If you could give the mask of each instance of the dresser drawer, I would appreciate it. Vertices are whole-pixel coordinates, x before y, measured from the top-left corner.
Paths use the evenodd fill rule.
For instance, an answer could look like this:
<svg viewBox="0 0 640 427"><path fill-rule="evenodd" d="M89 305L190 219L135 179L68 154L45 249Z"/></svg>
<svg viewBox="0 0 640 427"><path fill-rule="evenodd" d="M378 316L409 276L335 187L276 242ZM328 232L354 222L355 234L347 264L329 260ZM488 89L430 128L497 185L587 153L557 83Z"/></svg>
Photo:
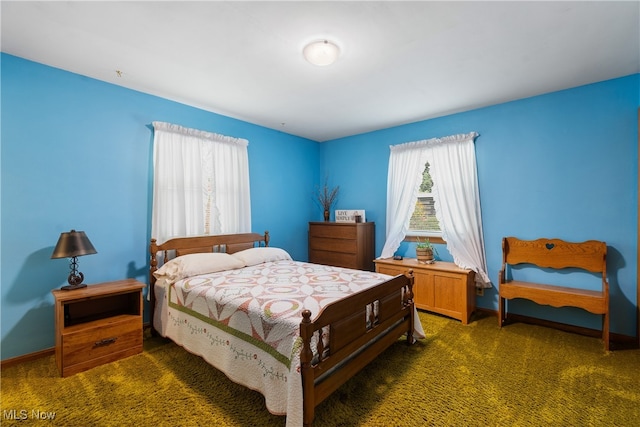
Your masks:
<svg viewBox="0 0 640 427"><path fill-rule="evenodd" d="M119 316L121 317L99 327L81 329L62 335L62 341L63 367L71 366L76 364L114 355L127 350L142 348L142 328L140 316Z"/></svg>
<svg viewBox="0 0 640 427"><path fill-rule="evenodd" d="M310 237L315 238L347 239L350 240L356 239L357 235L357 229L353 223L353 225L349 224L341 225L343 224L329 223L332 225L321 225L311 224L309 228L309 233Z"/></svg>
<svg viewBox="0 0 640 427"><path fill-rule="evenodd" d="M317 238L310 240L310 249L313 251L329 251L342 253L347 254L355 254L357 251L357 242L353 240L338 239L321 237L317 237Z"/></svg>
<svg viewBox="0 0 640 427"><path fill-rule="evenodd" d="M311 250L309 256L310 262L318 264L329 265L348 268L358 269L356 254L347 254L328 251L315 250Z"/></svg>

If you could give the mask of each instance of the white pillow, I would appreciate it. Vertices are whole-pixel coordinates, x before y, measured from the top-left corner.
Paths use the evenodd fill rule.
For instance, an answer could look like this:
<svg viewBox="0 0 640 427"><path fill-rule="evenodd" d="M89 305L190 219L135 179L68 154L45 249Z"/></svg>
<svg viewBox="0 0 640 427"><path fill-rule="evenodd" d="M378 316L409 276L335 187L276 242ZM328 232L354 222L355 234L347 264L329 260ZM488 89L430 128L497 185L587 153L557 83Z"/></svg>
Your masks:
<svg viewBox="0 0 640 427"><path fill-rule="evenodd" d="M256 247L237 252L232 255L244 263L245 266L251 266L267 262L282 260L292 260L291 256L283 249L272 247Z"/></svg>
<svg viewBox="0 0 640 427"><path fill-rule="evenodd" d="M179 256L166 263L159 269L153 273L156 278L164 278L173 283L184 278L204 274L233 269L241 268L245 266L243 262L238 258L226 253L196 253Z"/></svg>

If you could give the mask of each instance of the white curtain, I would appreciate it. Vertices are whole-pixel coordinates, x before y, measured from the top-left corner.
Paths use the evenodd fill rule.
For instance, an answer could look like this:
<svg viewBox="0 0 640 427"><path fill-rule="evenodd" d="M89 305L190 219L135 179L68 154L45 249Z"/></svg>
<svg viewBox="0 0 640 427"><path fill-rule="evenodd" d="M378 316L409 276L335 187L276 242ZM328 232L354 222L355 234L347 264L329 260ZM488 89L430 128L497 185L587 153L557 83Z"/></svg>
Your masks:
<svg viewBox="0 0 640 427"><path fill-rule="evenodd" d="M173 237L246 232L251 232L250 197L247 140L234 138L162 122L153 122L154 130L154 181L152 223L152 237L161 243Z"/></svg>
<svg viewBox="0 0 640 427"><path fill-rule="evenodd" d="M491 287L487 271L484 246L474 143L477 133L472 133L432 139L391 146L388 180L387 203L387 238L380 258L389 258L393 255L406 235L414 207L425 163L429 161L433 185L432 192L434 196L436 214L448 249L458 266L471 269L476 272L476 285L484 287Z"/></svg>
<svg viewBox="0 0 640 427"><path fill-rule="evenodd" d="M432 161L430 171L433 181L432 192L434 196L436 216L439 222L447 248L453 257L455 264L461 267L476 271L476 285L484 287L491 287L490 280L487 273L477 175L474 140L478 133L473 132L465 135L457 135L440 139L437 143L431 144L429 157Z"/></svg>
<svg viewBox="0 0 640 427"><path fill-rule="evenodd" d="M425 165L427 160L426 141L420 141L390 146L390 156L388 172L386 220L386 240L380 258L391 258L405 237L408 230L412 213L414 209Z"/></svg>

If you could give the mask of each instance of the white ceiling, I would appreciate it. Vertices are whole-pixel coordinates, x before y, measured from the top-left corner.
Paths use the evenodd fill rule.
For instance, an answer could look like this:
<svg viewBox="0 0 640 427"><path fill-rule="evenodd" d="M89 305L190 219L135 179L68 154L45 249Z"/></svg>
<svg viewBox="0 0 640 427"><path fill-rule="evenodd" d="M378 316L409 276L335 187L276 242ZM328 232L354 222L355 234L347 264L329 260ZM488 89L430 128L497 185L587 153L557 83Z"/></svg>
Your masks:
<svg viewBox="0 0 640 427"><path fill-rule="evenodd" d="M1 2L1 43L3 52L317 141L329 140L596 82L640 72L640 2L598 2L395 2L223 1L61 2ZM336 63L327 67L316 67L304 61L301 51L308 41L327 38L337 42L343 53Z"/></svg>

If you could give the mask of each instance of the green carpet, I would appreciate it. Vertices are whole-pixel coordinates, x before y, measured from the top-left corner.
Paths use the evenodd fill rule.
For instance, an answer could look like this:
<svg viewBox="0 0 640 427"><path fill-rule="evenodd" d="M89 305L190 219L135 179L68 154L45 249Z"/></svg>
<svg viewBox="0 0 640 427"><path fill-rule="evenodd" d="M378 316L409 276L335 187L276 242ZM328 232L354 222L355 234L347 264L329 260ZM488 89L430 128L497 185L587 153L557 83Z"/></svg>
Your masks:
<svg viewBox="0 0 640 427"><path fill-rule="evenodd" d="M542 327L516 323L499 330L496 317L481 315L467 327L457 321L421 312L421 319L428 338L410 347L399 341L363 371L343 386L317 408L315 426L542 426L640 426L640 350L623 350L605 353L600 340ZM160 338L145 338L145 353L66 378L59 378L53 355L2 370L0 403L3 425L118 426L285 426L284 417L267 413L262 395L230 382L224 375L176 345ZM46 419L47 413L56 413L53 421L36 420L37 415ZM9 419L13 416L27 418L26 423Z"/></svg>

